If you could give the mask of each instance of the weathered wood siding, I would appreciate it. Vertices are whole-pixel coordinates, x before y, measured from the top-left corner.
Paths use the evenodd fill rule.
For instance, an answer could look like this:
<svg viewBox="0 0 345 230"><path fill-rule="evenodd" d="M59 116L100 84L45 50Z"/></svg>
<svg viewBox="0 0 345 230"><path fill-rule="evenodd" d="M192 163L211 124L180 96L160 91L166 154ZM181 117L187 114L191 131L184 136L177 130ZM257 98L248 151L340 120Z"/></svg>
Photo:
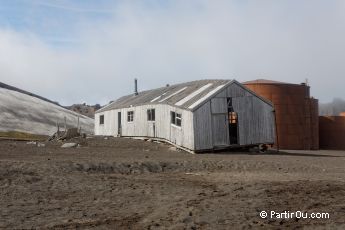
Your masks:
<svg viewBox="0 0 345 230"><path fill-rule="evenodd" d="M240 145L245 145L265 143L273 143L275 139L275 128L273 107L256 96L241 86L236 83L232 83L203 105L194 112L194 127L195 139L194 141L196 150L210 149L218 147L230 146L228 124L227 98L231 96L234 110L238 115L238 140Z"/></svg>
<svg viewBox="0 0 345 230"><path fill-rule="evenodd" d="M195 148L196 150L211 149L213 146L213 134L212 125L211 108L210 101L208 101L201 107L194 112L194 136Z"/></svg>
<svg viewBox="0 0 345 230"><path fill-rule="evenodd" d="M234 110L238 113L239 133L239 144L244 145L250 144L265 143L273 143L275 138L275 134L274 115L272 107L265 103L264 103L258 98L254 96L247 96L241 97L233 98L233 104Z"/></svg>
<svg viewBox="0 0 345 230"><path fill-rule="evenodd" d="M209 99L193 112L165 104L143 105L130 108L117 109L100 113L96 113L95 120L95 135L109 135L116 136L118 132L118 112L121 112L122 136L141 137L156 137L165 139L192 150L205 150L217 147L223 147L230 146L229 133L227 103L227 98L232 98L233 107L238 116L238 141L240 145L247 145L265 143L273 143L275 138L275 131L273 107L240 85L239 83L233 82L216 95ZM170 115L171 110L182 114L182 126L178 127L171 124ZM156 122L147 121L147 109L155 109ZM134 111L134 122L127 122L127 111ZM99 125L99 119L100 115L104 115L104 125Z"/></svg>
<svg viewBox="0 0 345 230"><path fill-rule="evenodd" d="M168 105L162 104L158 104L154 105L145 105L128 108L118 109L95 114L95 135L109 135L116 136L118 132L118 112L121 112L121 117L122 129L121 136L142 137L153 137L162 138L192 150L194 150L193 121L193 112L185 110ZM173 111L182 114L182 123L180 128L171 124L170 117L170 112ZM147 121L147 109L155 109L155 121ZM127 111L134 111L134 118L133 122L127 122ZM104 125L99 125L99 116L104 114ZM153 125L155 126L153 131Z"/></svg>
<svg viewBox="0 0 345 230"><path fill-rule="evenodd" d="M230 143L229 135L229 131L227 119L227 114L212 114L212 119L213 139L213 145L216 146L228 146Z"/></svg>
<svg viewBox="0 0 345 230"><path fill-rule="evenodd" d="M115 136L117 133L117 125L115 121L117 121L117 113L113 110L109 111L106 111L102 113L96 114L95 115L95 135L100 135ZM100 125L99 122L101 114L102 115L104 115L104 125Z"/></svg>

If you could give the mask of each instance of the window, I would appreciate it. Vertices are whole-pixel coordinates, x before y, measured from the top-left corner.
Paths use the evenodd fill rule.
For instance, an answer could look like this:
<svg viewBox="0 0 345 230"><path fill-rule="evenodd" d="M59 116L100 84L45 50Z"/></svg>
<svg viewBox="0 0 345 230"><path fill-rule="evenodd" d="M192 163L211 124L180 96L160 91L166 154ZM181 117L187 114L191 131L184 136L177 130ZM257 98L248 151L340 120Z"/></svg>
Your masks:
<svg viewBox="0 0 345 230"><path fill-rule="evenodd" d="M104 124L104 115L100 115L99 118L99 124L102 125Z"/></svg>
<svg viewBox="0 0 345 230"><path fill-rule="evenodd" d="M229 123L232 124L236 124L237 122L237 113L233 112L229 112L228 116L229 118Z"/></svg>
<svg viewBox="0 0 345 230"><path fill-rule="evenodd" d="M127 122L133 122L134 118L134 111L128 111L127 114Z"/></svg>
<svg viewBox="0 0 345 230"><path fill-rule="evenodd" d="M178 113L174 112L171 112L171 124L173 124L177 126L181 127L182 121L182 115Z"/></svg>
<svg viewBox="0 0 345 230"><path fill-rule="evenodd" d="M176 114L176 125L180 127L181 127L182 115L177 113Z"/></svg>
<svg viewBox="0 0 345 230"><path fill-rule="evenodd" d="M231 108L233 107L232 102L232 98L227 98L228 108L232 107Z"/></svg>
<svg viewBox="0 0 345 230"><path fill-rule="evenodd" d="M155 109L148 109L147 112L147 120L150 121L155 121Z"/></svg>
<svg viewBox="0 0 345 230"><path fill-rule="evenodd" d="M235 112L234 111L232 100L232 98L227 98L228 110L228 116L229 124L237 124L238 120L237 113Z"/></svg>
<svg viewBox="0 0 345 230"><path fill-rule="evenodd" d="M171 124L175 124L176 122L176 113L175 112L171 112Z"/></svg>

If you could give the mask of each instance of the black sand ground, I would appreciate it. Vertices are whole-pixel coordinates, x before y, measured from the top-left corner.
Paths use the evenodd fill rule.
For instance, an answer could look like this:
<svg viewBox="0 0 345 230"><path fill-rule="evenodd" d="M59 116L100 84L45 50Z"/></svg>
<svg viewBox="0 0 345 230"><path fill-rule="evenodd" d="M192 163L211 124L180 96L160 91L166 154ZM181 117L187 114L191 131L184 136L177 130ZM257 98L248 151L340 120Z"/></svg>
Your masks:
<svg viewBox="0 0 345 230"><path fill-rule="evenodd" d="M167 145L136 140L117 138L95 138L79 141L81 148L66 149L60 148L60 143L49 143L43 148L21 142L0 141L0 228L10 229L17 228L41 228L74 229L78 228L115 229L295 229L303 228L312 229L345 229L345 153L333 151L295 152L275 154L225 153L194 155L169 149ZM281 212L285 211L328 212L330 219L278 219L274 218L260 219L259 212L263 210Z"/></svg>

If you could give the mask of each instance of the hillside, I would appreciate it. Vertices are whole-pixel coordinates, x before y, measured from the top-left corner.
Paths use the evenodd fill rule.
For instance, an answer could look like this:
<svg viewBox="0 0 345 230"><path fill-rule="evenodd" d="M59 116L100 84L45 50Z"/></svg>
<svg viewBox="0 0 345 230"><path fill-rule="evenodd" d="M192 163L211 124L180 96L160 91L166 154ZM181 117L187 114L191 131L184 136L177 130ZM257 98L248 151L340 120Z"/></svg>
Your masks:
<svg viewBox="0 0 345 230"><path fill-rule="evenodd" d="M96 111L102 107L98 104L94 105L88 105L84 103L85 104L74 104L70 106L65 106L65 108L78 113L86 116L92 118L94 118L95 112Z"/></svg>
<svg viewBox="0 0 345 230"><path fill-rule="evenodd" d="M60 127L64 127L64 119L66 116L67 123L67 127L76 127L79 116L82 132L93 133L94 120L90 118L68 110L49 100L34 94L0 83L0 132L13 131L32 133L32 134L49 135L53 134L56 130L56 123L59 123Z"/></svg>

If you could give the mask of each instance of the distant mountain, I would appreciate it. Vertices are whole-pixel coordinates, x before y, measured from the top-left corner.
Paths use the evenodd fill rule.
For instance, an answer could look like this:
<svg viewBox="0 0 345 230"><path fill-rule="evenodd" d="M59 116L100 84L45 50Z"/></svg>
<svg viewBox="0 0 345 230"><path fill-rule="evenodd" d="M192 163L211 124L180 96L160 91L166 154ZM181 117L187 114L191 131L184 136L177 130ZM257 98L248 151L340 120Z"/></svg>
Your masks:
<svg viewBox="0 0 345 230"><path fill-rule="evenodd" d="M332 102L328 103L320 103L319 106L319 114L322 116L328 115L331 116L336 116L340 114L341 112L345 112L345 100L339 98L335 98Z"/></svg>
<svg viewBox="0 0 345 230"><path fill-rule="evenodd" d="M95 112L96 111L101 108L100 104L92 105L88 105L84 103L82 104L74 104L71 106L66 106L64 107L70 110L86 116L92 118L94 118Z"/></svg>
<svg viewBox="0 0 345 230"><path fill-rule="evenodd" d="M83 132L89 133L93 133L94 127L94 120L90 118L69 110L52 101L45 98L3 83L0 83L0 131L14 131L25 132L35 134L50 135L56 132L56 124L58 123L60 127L64 128L64 121L66 117L67 127L76 127L78 122L78 116L79 118L79 122Z"/></svg>

